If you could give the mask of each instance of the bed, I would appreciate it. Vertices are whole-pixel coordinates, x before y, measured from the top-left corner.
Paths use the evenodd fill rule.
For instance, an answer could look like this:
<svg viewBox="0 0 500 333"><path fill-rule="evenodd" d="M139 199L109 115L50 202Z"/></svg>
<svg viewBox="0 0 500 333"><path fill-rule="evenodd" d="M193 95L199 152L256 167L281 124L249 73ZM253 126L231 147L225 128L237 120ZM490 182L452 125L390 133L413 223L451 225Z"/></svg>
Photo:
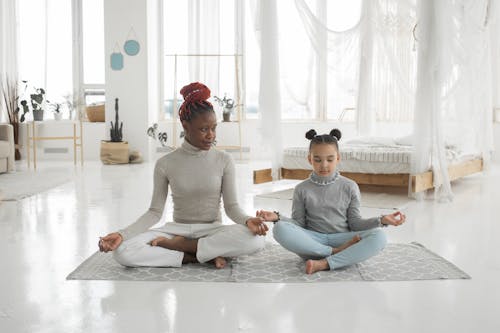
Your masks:
<svg viewBox="0 0 500 333"><path fill-rule="evenodd" d="M338 168L341 174L352 179L361 185L377 185L401 187L408 187L410 183L412 192L420 192L434 187L434 179L432 171L412 175L410 171L413 146L408 140L384 138L359 138L344 142L340 147L341 153L341 161ZM452 145L446 145L446 154L450 181L478 172L483 170L483 161L478 155L461 151ZM308 147L291 147L284 150L281 172L281 179L304 179L308 177L311 171L311 167L307 161ZM260 183L271 180L271 169L254 170L254 183Z"/></svg>

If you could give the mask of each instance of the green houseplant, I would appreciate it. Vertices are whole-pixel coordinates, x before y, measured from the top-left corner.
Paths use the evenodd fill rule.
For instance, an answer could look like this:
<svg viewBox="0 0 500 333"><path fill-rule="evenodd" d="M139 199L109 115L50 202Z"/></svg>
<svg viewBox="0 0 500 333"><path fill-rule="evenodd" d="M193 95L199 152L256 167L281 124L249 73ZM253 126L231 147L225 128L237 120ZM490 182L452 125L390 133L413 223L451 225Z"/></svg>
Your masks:
<svg viewBox="0 0 500 333"><path fill-rule="evenodd" d="M41 121L43 120L45 95L45 90L42 88L35 88L35 92L31 94L30 95L31 104L33 112L33 119L36 121Z"/></svg>

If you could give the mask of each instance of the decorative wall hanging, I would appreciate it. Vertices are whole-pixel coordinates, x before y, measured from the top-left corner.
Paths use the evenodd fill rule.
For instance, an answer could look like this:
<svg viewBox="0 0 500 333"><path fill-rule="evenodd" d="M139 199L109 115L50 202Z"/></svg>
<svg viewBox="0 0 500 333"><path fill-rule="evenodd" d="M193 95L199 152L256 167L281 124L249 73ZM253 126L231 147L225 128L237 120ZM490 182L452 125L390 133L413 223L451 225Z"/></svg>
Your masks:
<svg viewBox="0 0 500 333"><path fill-rule="evenodd" d="M123 56L121 52L119 50L118 44L115 44L115 49L114 47L113 53L111 53L110 59L110 63L111 69L115 70L119 70L123 69L124 65Z"/></svg>
<svg viewBox="0 0 500 333"><path fill-rule="evenodd" d="M138 41L134 30L132 26L129 32L127 39L124 44L124 50L126 54L130 56L134 56L138 54L140 50L140 45Z"/></svg>

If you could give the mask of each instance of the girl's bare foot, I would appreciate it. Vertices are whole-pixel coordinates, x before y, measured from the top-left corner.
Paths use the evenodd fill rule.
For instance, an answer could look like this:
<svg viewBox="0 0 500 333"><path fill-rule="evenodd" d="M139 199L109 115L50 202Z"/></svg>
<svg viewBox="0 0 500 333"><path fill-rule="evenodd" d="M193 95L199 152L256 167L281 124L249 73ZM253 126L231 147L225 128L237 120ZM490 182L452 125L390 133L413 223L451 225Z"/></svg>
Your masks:
<svg viewBox="0 0 500 333"><path fill-rule="evenodd" d="M306 273L308 274L312 274L319 271L328 270L330 269L329 265L326 259L314 260L311 259L306 261Z"/></svg>
<svg viewBox="0 0 500 333"><path fill-rule="evenodd" d="M353 245L361 240L361 238L359 235L355 235L352 239L341 245L340 247L332 248L332 254L336 254L340 252Z"/></svg>
<svg viewBox="0 0 500 333"><path fill-rule="evenodd" d="M225 267L227 264L227 262L225 258L223 257L216 257L213 261L214 264L217 269L221 269Z"/></svg>

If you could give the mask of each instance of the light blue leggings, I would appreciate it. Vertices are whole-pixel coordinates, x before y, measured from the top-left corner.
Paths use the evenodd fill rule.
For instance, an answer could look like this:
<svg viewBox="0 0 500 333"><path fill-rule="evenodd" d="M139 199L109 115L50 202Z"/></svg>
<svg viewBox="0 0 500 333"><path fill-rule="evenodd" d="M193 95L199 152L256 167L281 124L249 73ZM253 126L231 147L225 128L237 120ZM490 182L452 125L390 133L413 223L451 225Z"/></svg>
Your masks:
<svg viewBox="0 0 500 333"><path fill-rule="evenodd" d="M326 234L308 230L289 222L284 221L280 221L274 224L273 232L275 240L285 248L290 251L295 253L304 259L319 259L326 258L331 270L361 262L375 255L383 249L387 242L384 232L379 228L362 231ZM332 247L338 247L352 239L356 234L362 238L359 242L336 254L332 255Z"/></svg>

